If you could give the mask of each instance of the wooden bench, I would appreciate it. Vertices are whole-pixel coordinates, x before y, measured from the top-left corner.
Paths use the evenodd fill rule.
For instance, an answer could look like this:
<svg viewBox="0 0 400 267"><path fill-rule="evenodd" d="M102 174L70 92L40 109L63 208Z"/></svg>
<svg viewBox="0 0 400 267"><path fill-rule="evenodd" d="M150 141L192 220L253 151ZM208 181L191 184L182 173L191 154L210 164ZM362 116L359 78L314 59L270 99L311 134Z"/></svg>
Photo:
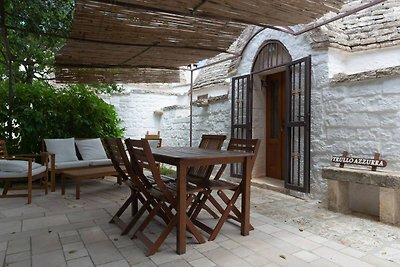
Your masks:
<svg viewBox="0 0 400 267"><path fill-rule="evenodd" d="M374 171L351 168L328 167L322 169L322 177L328 180L328 208L334 211L346 213L350 212L350 191L349 189L350 183L360 184L379 187L379 220L385 223L395 224L400 223L400 173L381 171Z"/></svg>
<svg viewBox="0 0 400 267"><path fill-rule="evenodd" d="M62 170L61 173L61 177L62 187L61 194L64 195L65 193L65 180L67 177L72 178L74 179L76 187L76 199L80 199L80 186L81 180L88 179L92 179L107 176L117 176L119 175L117 171L115 170L114 166L99 166L101 167L96 167L76 169L70 169Z"/></svg>

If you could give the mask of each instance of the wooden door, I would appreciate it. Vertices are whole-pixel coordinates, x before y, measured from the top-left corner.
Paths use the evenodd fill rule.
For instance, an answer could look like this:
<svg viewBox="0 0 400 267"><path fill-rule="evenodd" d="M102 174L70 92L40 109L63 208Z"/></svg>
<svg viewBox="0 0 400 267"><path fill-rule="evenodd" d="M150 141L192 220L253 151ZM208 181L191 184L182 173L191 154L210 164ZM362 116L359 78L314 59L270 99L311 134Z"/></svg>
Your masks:
<svg viewBox="0 0 400 267"><path fill-rule="evenodd" d="M284 161L284 144L285 102L285 72L278 73L266 76L265 82L266 90L266 176L278 179L284 179L283 173Z"/></svg>

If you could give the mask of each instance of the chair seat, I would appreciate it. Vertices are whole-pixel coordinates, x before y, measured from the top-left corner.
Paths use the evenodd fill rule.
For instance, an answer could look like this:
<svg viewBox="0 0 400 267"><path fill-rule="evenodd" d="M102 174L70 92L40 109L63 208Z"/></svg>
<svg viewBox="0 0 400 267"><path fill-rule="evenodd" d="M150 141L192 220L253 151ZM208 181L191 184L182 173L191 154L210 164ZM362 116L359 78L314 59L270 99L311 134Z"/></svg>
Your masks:
<svg viewBox="0 0 400 267"><path fill-rule="evenodd" d="M209 189L216 190L234 190L240 185L238 184L237 184L223 180L210 180L206 183L206 187Z"/></svg>
<svg viewBox="0 0 400 267"><path fill-rule="evenodd" d="M10 172L0 171L0 178L2 179L6 179L23 178L27 178L28 174L28 171L16 172ZM42 166L41 164L41 166L36 168L32 170L32 176L34 176L42 173L46 171L46 166Z"/></svg>

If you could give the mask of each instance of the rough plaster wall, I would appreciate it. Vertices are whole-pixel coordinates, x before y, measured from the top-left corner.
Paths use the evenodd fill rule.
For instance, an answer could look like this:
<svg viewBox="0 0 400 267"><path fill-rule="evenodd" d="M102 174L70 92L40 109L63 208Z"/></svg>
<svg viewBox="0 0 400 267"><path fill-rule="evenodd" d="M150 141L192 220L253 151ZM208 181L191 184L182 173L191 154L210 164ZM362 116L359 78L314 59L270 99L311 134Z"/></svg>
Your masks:
<svg viewBox="0 0 400 267"><path fill-rule="evenodd" d="M163 107L178 104L187 104L187 96L181 96L144 91L138 91L134 90L126 94L120 95L115 95L108 97L104 97L105 101L115 106L119 116L123 121L122 125L126 128L125 137L136 138L143 138L146 132L155 133L159 130L161 130L161 124L162 116L153 112L156 111L160 111ZM161 132L161 136L165 133Z"/></svg>

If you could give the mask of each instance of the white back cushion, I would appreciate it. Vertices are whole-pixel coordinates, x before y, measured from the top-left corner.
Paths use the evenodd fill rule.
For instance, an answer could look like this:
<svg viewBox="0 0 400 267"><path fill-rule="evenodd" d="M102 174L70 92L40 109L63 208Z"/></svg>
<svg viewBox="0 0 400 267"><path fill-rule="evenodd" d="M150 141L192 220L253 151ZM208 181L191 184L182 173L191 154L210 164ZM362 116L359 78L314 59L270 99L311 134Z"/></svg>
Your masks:
<svg viewBox="0 0 400 267"><path fill-rule="evenodd" d="M55 156L56 162L58 162L77 161L78 159L76 155L75 144L75 139L73 138L69 138L65 139L44 139L46 145L47 151L47 152L55 154Z"/></svg>
<svg viewBox="0 0 400 267"><path fill-rule="evenodd" d="M0 160L0 171L5 172L27 172L28 170L28 161L22 160L2 160L4 159ZM42 167L42 165L37 163L32 162L32 168L33 170L37 168Z"/></svg>
<svg viewBox="0 0 400 267"><path fill-rule="evenodd" d="M107 159L107 156L100 138L95 138L97 139L91 139L77 140L75 141L80 154L81 154L83 160L92 160L103 159Z"/></svg>

